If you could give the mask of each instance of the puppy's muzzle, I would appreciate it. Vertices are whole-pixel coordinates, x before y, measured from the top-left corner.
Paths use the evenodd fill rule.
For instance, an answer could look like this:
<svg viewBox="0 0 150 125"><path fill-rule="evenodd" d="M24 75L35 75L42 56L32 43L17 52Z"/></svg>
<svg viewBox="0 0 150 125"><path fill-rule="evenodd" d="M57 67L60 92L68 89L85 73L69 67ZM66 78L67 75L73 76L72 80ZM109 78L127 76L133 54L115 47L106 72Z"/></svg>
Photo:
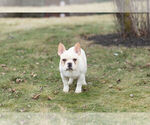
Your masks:
<svg viewBox="0 0 150 125"><path fill-rule="evenodd" d="M67 70L73 70L72 67L72 63L68 63L67 66L68 66Z"/></svg>

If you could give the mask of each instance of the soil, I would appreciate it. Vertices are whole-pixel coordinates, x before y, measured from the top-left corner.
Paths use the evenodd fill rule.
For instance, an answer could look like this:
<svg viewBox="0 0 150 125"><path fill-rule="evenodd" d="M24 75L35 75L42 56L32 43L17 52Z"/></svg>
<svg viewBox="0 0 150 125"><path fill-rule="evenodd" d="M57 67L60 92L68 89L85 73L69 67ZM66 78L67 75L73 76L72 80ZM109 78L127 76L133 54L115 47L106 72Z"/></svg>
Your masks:
<svg viewBox="0 0 150 125"><path fill-rule="evenodd" d="M89 41L93 41L96 44L100 44L104 46L118 46L133 47L139 47L150 46L150 37L149 39L147 38L139 38L135 37L125 38L121 37L121 35L117 34L109 34L107 35L97 35L83 36L84 38L85 39Z"/></svg>

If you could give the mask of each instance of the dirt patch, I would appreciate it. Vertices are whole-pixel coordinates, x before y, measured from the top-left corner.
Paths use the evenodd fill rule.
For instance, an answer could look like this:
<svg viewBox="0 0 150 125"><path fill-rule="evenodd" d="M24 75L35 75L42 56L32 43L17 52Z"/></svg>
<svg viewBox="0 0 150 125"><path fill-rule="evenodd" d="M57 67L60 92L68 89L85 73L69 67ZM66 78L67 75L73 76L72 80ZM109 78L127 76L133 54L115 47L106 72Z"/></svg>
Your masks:
<svg viewBox="0 0 150 125"><path fill-rule="evenodd" d="M125 39L118 34L110 34L106 35L96 35L82 36L83 38L89 41L94 41L95 44L100 44L104 46L120 46L131 47L150 46L150 39L146 38L135 38L137 37L131 38L127 38Z"/></svg>

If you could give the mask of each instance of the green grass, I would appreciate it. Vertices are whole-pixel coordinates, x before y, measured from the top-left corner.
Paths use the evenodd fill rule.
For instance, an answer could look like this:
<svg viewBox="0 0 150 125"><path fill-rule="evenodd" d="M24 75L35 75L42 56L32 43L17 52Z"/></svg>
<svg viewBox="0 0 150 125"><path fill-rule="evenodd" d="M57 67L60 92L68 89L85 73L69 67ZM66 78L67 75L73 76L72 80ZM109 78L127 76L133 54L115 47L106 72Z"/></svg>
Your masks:
<svg viewBox="0 0 150 125"><path fill-rule="evenodd" d="M85 36L96 34L106 34L115 32L115 23L112 16L106 15L108 16L98 16L76 17L42 19L0 19L0 64L4 64L7 66L0 66L0 111L35 112L150 112L150 72L149 67L143 67L150 62L149 54L150 55L149 47L129 48L121 46L119 47L114 46L106 47L92 43L92 41L87 41L82 38L83 34ZM68 94L62 93L62 83L58 69L59 59L57 52L57 46L59 42L64 43L67 48L73 46L76 42L80 42L87 55L88 63L87 81L88 85L83 87L84 88L84 92L80 94L74 94L75 84L72 85ZM32 99L33 95L41 94L38 99ZM21 79L22 81L18 83L15 79ZM53 99L47 100L49 95ZM115 56L114 53L118 53L118 56ZM12 92L14 88L16 92ZM133 93L133 97L129 96Z"/></svg>

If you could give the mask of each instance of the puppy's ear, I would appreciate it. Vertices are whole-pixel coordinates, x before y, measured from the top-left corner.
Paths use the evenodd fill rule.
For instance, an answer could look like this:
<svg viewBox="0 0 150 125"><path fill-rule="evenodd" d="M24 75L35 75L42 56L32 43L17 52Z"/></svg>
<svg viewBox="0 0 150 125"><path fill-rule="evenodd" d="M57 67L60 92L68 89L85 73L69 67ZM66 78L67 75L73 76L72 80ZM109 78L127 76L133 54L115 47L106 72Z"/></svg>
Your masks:
<svg viewBox="0 0 150 125"><path fill-rule="evenodd" d="M66 50L64 45L61 43L59 43L58 48L58 54L59 56Z"/></svg>
<svg viewBox="0 0 150 125"><path fill-rule="evenodd" d="M80 43L76 43L74 47L76 53L79 55L81 54L81 50Z"/></svg>

